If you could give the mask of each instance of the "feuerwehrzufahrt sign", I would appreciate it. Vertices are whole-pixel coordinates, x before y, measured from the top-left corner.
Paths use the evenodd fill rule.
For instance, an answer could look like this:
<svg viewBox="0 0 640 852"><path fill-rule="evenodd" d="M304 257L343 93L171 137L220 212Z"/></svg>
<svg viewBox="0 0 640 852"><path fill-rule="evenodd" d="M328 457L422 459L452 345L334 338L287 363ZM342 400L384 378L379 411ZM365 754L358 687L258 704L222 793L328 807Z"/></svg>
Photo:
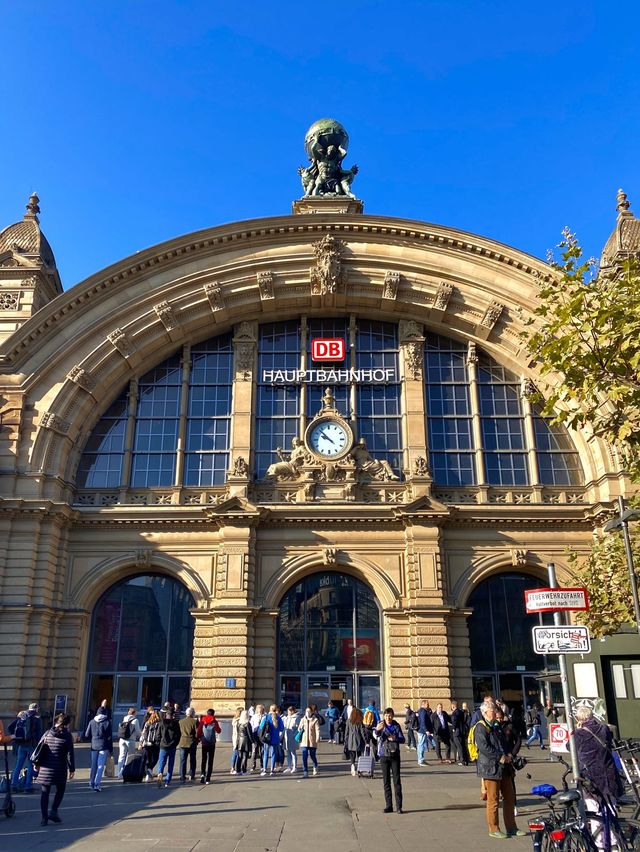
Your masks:
<svg viewBox="0 0 640 852"><path fill-rule="evenodd" d="M563 654L576 653L585 654L590 652L590 638L588 628L584 626L537 626L532 629L534 651L538 654Z"/></svg>
<svg viewBox="0 0 640 852"><path fill-rule="evenodd" d="M530 613L561 610L589 610L589 604L587 590L583 587L570 588L546 588L532 589L524 591L526 612Z"/></svg>

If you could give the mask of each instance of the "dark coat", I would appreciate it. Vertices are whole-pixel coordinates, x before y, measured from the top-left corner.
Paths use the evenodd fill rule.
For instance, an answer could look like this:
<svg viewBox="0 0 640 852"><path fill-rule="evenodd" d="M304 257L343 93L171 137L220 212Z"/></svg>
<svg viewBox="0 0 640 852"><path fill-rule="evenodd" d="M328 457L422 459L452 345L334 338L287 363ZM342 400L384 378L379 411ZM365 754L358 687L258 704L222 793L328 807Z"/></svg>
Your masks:
<svg viewBox="0 0 640 852"><path fill-rule="evenodd" d="M598 787L600 791L615 802L623 794L623 787L612 754L612 735L609 728L592 717L575 730L574 734L580 771Z"/></svg>
<svg viewBox="0 0 640 852"><path fill-rule="evenodd" d="M352 751L357 753L358 755L363 753L365 745L365 737L363 725L359 723L354 724L348 721L345 729L344 746L344 751Z"/></svg>
<svg viewBox="0 0 640 852"><path fill-rule="evenodd" d="M178 722L181 734L179 744L179 748L190 748L193 744L197 743L197 737L196 735L198 723L194 717L187 716Z"/></svg>
<svg viewBox="0 0 640 852"><path fill-rule="evenodd" d="M418 732L422 734L428 733L433 734L432 714L425 708L421 707L418 711L418 720L419 724L418 728Z"/></svg>
<svg viewBox="0 0 640 852"><path fill-rule="evenodd" d="M90 721L85 733L85 739L91 739L91 749L95 751L104 750L113 751L113 739L111 721L103 714L101 714Z"/></svg>
<svg viewBox="0 0 640 852"><path fill-rule="evenodd" d="M435 710L431 718L433 726L433 731L435 736L444 741L450 740L450 731L449 727L451 720L449 714L444 711L442 713L444 725L440 722L440 718Z"/></svg>
<svg viewBox="0 0 640 852"><path fill-rule="evenodd" d="M67 772L75 772L75 764L73 740L70 733L64 728L52 728L43 734L45 745L39 762L38 783L45 784L64 784L67 779Z"/></svg>
<svg viewBox="0 0 640 852"><path fill-rule="evenodd" d="M251 753L254 742L252 727L250 722L238 726L237 751L244 753Z"/></svg>
<svg viewBox="0 0 640 852"><path fill-rule="evenodd" d="M454 731L456 733L461 737L464 736L465 719L464 713L460 708L456 708L451 715L451 724Z"/></svg>
<svg viewBox="0 0 640 852"><path fill-rule="evenodd" d="M499 780L503 773L503 764L500 763L500 759L505 752L503 739L500 734L498 725L492 726L483 719L476 724L474 731L474 739L478 752L476 768L478 777L488 780Z"/></svg>
<svg viewBox="0 0 640 852"><path fill-rule="evenodd" d="M160 745L161 749L172 749L177 747L180 741L181 735L180 725L177 719L171 717L170 719L163 717L160 724L162 732L161 736Z"/></svg>

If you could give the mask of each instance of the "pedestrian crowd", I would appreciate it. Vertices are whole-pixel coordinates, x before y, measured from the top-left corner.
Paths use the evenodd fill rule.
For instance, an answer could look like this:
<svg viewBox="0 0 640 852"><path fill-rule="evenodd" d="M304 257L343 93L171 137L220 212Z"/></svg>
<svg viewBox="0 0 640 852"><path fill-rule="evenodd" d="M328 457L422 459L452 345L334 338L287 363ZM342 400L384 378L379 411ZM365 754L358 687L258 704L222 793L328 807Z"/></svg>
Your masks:
<svg viewBox="0 0 640 852"><path fill-rule="evenodd" d="M406 703L402 726L388 707L381 713L373 700L361 709L349 698L340 710L331 700L323 713L312 703L302 712L293 706L261 705L237 708L231 721L232 748L229 774L239 776L254 773L267 776L301 773L302 778L319 774L318 747L322 739L341 746L352 775L372 774L377 762L381 770L386 812L402 813L401 746L416 753L418 766L430 765L425 758L432 749L438 764L467 766L474 761L481 781L481 798L485 801L489 835L494 838L523 835L516 825L516 772L527 763L518 752L537 741L543 749L539 704L512 713L503 701L487 696L474 714L465 703L451 702L448 712L440 702L432 709L425 698L416 710ZM178 704L165 703L159 711L150 706L140 718L136 707L130 707L115 729L110 708L104 699L82 733L91 750L89 788L100 794L105 773L133 782L155 781L158 786L170 787L176 773L182 783L198 781L205 786L211 783L217 740L222 730L213 707L199 716L191 706L183 714ZM68 780L75 773L74 742L68 728L70 719L58 713L51 728L44 731L38 705L32 703L27 711L21 711L7 730L13 738L15 765L10 781L13 791L33 792L34 775L41 786L42 825L61 822L58 812ZM604 736L593 719L584 719L582 724L585 753L600 743ZM558 711L550 700L543 710L548 722L559 719ZM501 801L505 831L500 830L498 813ZM114 757L114 737L118 745L117 764ZM50 804L52 786L56 791Z"/></svg>

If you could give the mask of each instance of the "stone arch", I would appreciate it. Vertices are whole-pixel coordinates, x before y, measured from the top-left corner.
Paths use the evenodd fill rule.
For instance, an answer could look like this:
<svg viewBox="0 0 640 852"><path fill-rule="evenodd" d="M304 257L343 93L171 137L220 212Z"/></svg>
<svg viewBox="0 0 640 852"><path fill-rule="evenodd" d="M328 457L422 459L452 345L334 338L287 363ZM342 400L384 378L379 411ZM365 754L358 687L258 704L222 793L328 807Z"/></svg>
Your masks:
<svg viewBox="0 0 640 852"><path fill-rule="evenodd" d="M263 591L263 606L273 611L277 610L283 597L290 588L306 576L324 571L341 571L362 581L372 589L382 609L391 609L399 606L400 592L392 581L375 563L361 557L355 557L338 550L334 558L330 563L324 562L321 554L306 554L296 556L284 561L279 571L270 578Z"/></svg>
<svg viewBox="0 0 640 852"><path fill-rule="evenodd" d="M458 606L465 607L474 590L484 581L496 575L508 573L517 573L528 574L540 580L542 588L547 586L547 577L546 564L548 560L544 561L532 553L527 553L524 564L514 564L509 554L500 553L483 557L472 563L469 569L458 581L452 592L452 597ZM554 554L553 559L556 565L559 583L569 582L571 576L567 563L563 560L559 560Z"/></svg>
<svg viewBox="0 0 640 852"><path fill-rule="evenodd" d="M168 555L147 550L136 553L129 552L102 560L90 569L71 590L71 599L74 605L88 612L92 611L102 594L112 586L128 578L149 573L164 575L181 582L193 596L197 610L205 607L210 597L210 591L198 573L186 563Z"/></svg>

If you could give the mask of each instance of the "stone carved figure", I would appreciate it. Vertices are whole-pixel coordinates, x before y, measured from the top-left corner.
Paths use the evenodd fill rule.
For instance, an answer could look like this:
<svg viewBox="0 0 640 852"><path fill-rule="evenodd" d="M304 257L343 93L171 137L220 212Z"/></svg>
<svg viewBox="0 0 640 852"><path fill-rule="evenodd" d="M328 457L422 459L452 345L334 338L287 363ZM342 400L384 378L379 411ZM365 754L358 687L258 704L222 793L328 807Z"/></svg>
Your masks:
<svg viewBox="0 0 640 852"><path fill-rule="evenodd" d="M342 279L341 262L341 255L342 243L329 233L324 238L313 245L314 253L316 257L316 266L310 269L312 293L324 295L335 292Z"/></svg>
<svg viewBox="0 0 640 852"><path fill-rule="evenodd" d="M267 470L265 478L280 481L284 481L294 479L298 479L302 473L301 469L304 464L312 460L301 439L294 436L292 440L292 450L288 457L283 451L281 447L276 448L276 452L281 461L271 464Z"/></svg>
<svg viewBox="0 0 640 852"><path fill-rule="evenodd" d="M305 197L322 195L355 197L351 191L351 184L358 171L357 164L346 170L342 168L342 163L347 153L349 138L347 132L341 124L333 119L319 119L309 129L305 137L305 150L311 165L307 168L301 167L297 170L301 178Z"/></svg>
<svg viewBox="0 0 640 852"><path fill-rule="evenodd" d="M400 478L395 474L388 461L374 459L370 454L367 447L365 439L361 438L353 447L350 454L354 461L358 470L372 479L382 481L396 481Z"/></svg>
<svg viewBox="0 0 640 852"><path fill-rule="evenodd" d="M238 456L234 462L232 475L235 477L240 477L247 478L249 471L248 465L246 461L243 456Z"/></svg>

